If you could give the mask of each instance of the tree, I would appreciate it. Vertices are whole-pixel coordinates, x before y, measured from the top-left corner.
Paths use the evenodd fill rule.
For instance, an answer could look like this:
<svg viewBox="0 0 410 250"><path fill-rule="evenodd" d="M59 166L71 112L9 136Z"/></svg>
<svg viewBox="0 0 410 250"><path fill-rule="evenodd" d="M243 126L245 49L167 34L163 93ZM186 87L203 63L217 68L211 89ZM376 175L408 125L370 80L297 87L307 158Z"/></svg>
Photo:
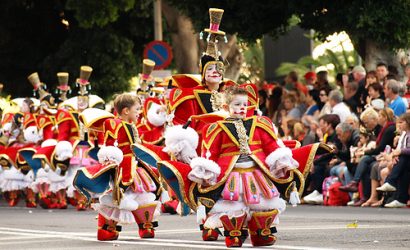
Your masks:
<svg viewBox="0 0 410 250"><path fill-rule="evenodd" d="M299 1L290 3L290 7L299 18L301 27L308 29L314 29L318 37L323 40L328 36L336 32L345 31L347 32L360 56L364 58L367 68L375 68L375 63L381 60L393 65L398 66L398 61L393 51L409 47L410 41L410 18L404 18L410 15L410 0L394 0L390 1L372 0L338 0L334 1L312 0L308 1Z"/></svg>
<svg viewBox="0 0 410 250"><path fill-rule="evenodd" d="M49 88L53 88L57 83L56 72L61 71L68 71L70 75L70 82L74 82L79 73L80 65L90 65L95 69L90 79L95 93L105 98L116 92L123 91L128 88L131 76L137 75L140 70L138 66L141 64L143 46L152 39L151 1L141 1L137 3L133 0L93 0L87 1L69 0L65 1L45 0L11 0L0 3L0 20L2 24L0 28L0 50L2 54L0 78L5 84L5 91L15 95L32 95L26 78L30 73L38 71L43 82L47 83Z"/></svg>
<svg viewBox="0 0 410 250"><path fill-rule="evenodd" d="M254 41L266 34L277 36L287 31L293 15L300 19L299 25L306 30L314 29L319 39L324 40L329 35L342 31L347 32L360 56L365 59L367 68L373 68L376 61L381 60L397 66L398 62L394 51L400 49L408 49L410 42L410 19L405 17L410 16L410 0L402 0L383 1L379 0L339 0L331 1L317 0L295 1L278 1L244 0L239 1L223 0L204 1L188 0L167 0L193 20L195 29L199 31L208 24L208 16L204 14L209 7L217 7L226 9L222 20L221 29L231 34L237 34L239 38L250 41Z"/></svg>

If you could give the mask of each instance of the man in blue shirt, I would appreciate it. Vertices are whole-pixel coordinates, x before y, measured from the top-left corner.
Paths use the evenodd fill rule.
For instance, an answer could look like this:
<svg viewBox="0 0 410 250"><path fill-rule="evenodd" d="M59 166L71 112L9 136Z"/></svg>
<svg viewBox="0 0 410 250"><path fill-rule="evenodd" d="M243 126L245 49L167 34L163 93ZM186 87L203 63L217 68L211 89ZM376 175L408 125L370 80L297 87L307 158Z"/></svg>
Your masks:
<svg viewBox="0 0 410 250"><path fill-rule="evenodd" d="M400 116L402 114L406 112L407 108L406 104L403 99L399 94L400 88L400 83L395 80L391 79L386 82L386 83L384 87L385 98L389 100L389 108L390 108L394 111L394 115L396 116Z"/></svg>

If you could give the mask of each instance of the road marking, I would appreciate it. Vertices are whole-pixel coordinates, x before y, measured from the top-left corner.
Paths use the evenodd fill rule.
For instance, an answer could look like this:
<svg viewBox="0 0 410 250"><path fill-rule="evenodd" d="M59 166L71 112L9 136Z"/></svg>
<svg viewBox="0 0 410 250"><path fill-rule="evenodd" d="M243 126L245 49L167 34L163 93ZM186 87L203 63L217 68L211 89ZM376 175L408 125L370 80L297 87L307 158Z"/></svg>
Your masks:
<svg viewBox="0 0 410 250"><path fill-rule="evenodd" d="M106 242L104 241L98 241L95 236L91 237L87 237L75 236L79 233L69 232L61 232L41 230L34 230L15 228L8 228L0 227L0 234L5 234L4 230L8 230L7 234L19 235L26 236L31 236L35 237L38 236L54 238L59 238L79 240L86 241L96 242L108 244L141 245L156 246L177 247L182 248L215 249L226 249L225 245L223 241L215 242L211 245L210 242L196 241L187 240L167 239L142 239L126 237L121 237L120 235L120 240ZM321 248L305 246L295 246L279 245L275 245L275 248L280 249L299 249L320 250L331 249L329 248ZM265 248L256 248L251 246L251 244L246 244L240 249L254 249L252 250L261 249L267 249ZM54 240L45 240L30 240L19 242L20 243L24 243L31 242L29 243L48 241L56 241ZM17 242L0 242L0 245L14 244ZM123 238L129 240L139 240L137 241L129 241L123 240Z"/></svg>

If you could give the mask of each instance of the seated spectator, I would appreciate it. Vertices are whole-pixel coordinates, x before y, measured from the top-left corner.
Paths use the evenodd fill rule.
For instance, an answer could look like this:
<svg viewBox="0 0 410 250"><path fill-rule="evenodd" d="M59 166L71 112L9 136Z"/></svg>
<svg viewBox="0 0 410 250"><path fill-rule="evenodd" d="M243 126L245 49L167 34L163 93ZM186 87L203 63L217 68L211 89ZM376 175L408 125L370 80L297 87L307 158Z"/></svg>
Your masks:
<svg viewBox="0 0 410 250"><path fill-rule="evenodd" d="M399 116L406 112L406 104L402 97L399 95L400 87L400 83L395 80L391 79L387 80L386 84L384 87L384 91L387 102L388 100L388 105L393 111L395 116Z"/></svg>
<svg viewBox="0 0 410 250"><path fill-rule="evenodd" d="M366 102L369 106L371 103L371 101L378 99L384 100L383 87L378 83L373 83L368 86L368 96L366 100Z"/></svg>
<svg viewBox="0 0 410 250"><path fill-rule="evenodd" d="M268 115L267 102L267 93L264 89L260 89L258 92L259 100L259 109L262 113L263 116L267 116Z"/></svg>
<svg viewBox="0 0 410 250"><path fill-rule="evenodd" d="M306 96L305 101L307 108L305 114L304 112L304 116L312 116L316 118L318 118L320 112L319 107L317 103L320 102L319 93L317 90L310 90Z"/></svg>
<svg viewBox="0 0 410 250"><path fill-rule="evenodd" d="M317 79L316 73L311 71L309 72L307 72L304 76L305 81L306 85L306 88L307 86L308 90L310 90L314 89L314 86Z"/></svg>
<svg viewBox="0 0 410 250"><path fill-rule="evenodd" d="M335 155L336 157L333 163L330 163L330 175L333 176L338 177L341 182L345 185L352 180L352 173L351 169L357 164L352 160L352 156L350 152L351 148L357 148L359 141L359 131L353 128L350 124L346 123L341 123L336 127L336 131L338 138L341 142L342 147L336 149Z"/></svg>
<svg viewBox="0 0 410 250"><path fill-rule="evenodd" d="M365 80L365 87L367 90L369 86L374 83L378 83L379 85L383 87L380 83L380 82L377 75L376 71L372 70L372 71L367 72Z"/></svg>
<svg viewBox="0 0 410 250"><path fill-rule="evenodd" d="M361 108L361 94L359 91L359 86L357 82L355 81L349 81L345 83L344 82L343 91L344 98L343 100L350 109L352 112L356 113L360 112Z"/></svg>
<svg viewBox="0 0 410 250"><path fill-rule="evenodd" d="M376 71L377 77L379 80L381 85L383 86L385 85L387 76L389 73L387 64L386 64L382 62L378 62L376 66Z"/></svg>
<svg viewBox="0 0 410 250"><path fill-rule="evenodd" d="M375 207L380 207L383 203L383 197L380 198L380 193L378 193L377 188L383 184L386 178L390 173L393 166L393 158L391 152L389 152L389 148L387 148L376 157L377 163L373 165L370 176L371 180L371 193L370 197L366 202L361 205L364 207L368 206ZM393 143L395 148L397 147L400 148L400 143L402 139L407 133L401 133L400 122L396 123L396 136Z"/></svg>
<svg viewBox="0 0 410 250"><path fill-rule="evenodd" d="M319 117L324 116L322 115L330 114L331 112L331 108L328 97L331 90L330 88L326 87L320 89L319 94L320 101L318 104L320 111Z"/></svg>
<svg viewBox="0 0 410 250"><path fill-rule="evenodd" d="M339 116L341 122L345 122L346 118L350 115L351 115L351 112L349 108L343 101L343 94L338 90L332 90L329 95L329 101L330 105L332 108L332 114L335 114Z"/></svg>
<svg viewBox="0 0 410 250"><path fill-rule="evenodd" d="M288 140L295 140L302 141L305 135L305 132L302 125L298 120L292 119L283 119L281 124L281 128L283 132L283 139Z"/></svg>
<svg viewBox="0 0 410 250"><path fill-rule="evenodd" d="M316 130L319 128L319 124L317 120L313 118L309 119L308 117L303 123L305 127L306 131L306 135L303 140L302 142L302 146L312 144L319 141L319 139L316 133Z"/></svg>
<svg viewBox="0 0 410 250"><path fill-rule="evenodd" d="M268 99L268 115L275 124L281 124L279 123L280 119L280 116L279 111L281 107L281 105L283 94L283 88L278 85L276 85L272 90L272 92Z"/></svg>
<svg viewBox="0 0 410 250"><path fill-rule="evenodd" d="M331 153L319 157L321 158L316 159L309 175L309 182L312 187L310 190L311 194L307 195L307 200L304 202L315 204L319 204L323 203L322 190L322 183L326 176L327 167L330 160L335 156ZM316 132L319 139L322 142L332 146L334 148L341 148L341 143L336 134L336 126L340 123L340 119L337 115L329 114L323 116L319 118L319 127Z"/></svg>
<svg viewBox="0 0 410 250"><path fill-rule="evenodd" d="M301 110L297 107L297 99L295 95L291 93L288 93L282 98L283 102L283 108L281 111L281 117L287 117L287 119L291 119L300 120L302 115L302 114Z"/></svg>
<svg viewBox="0 0 410 250"><path fill-rule="evenodd" d="M361 110L363 109L367 95L366 84L366 71L364 67L360 65L356 65L352 70L353 81L357 83L357 90L354 96L358 103L357 107ZM352 112L357 112L356 109L351 108ZM350 88L354 87L356 86L350 86ZM350 104L347 102L346 102L350 107ZM345 99L348 100L348 97L347 99L345 95ZM351 85L353 84L348 84Z"/></svg>
<svg viewBox="0 0 410 250"><path fill-rule="evenodd" d="M354 114L350 114L352 115L348 116L345 122L349 124L355 129L359 129L360 127L360 123L359 118Z"/></svg>
<svg viewBox="0 0 410 250"><path fill-rule="evenodd" d="M319 90L325 87L327 88L331 88L330 87L328 79L328 72L326 71L320 71L316 73L317 79L315 86L315 88Z"/></svg>
<svg viewBox="0 0 410 250"><path fill-rule="evenodd" d="M392 110L388 108L379 111L378 122L382 127L382 128L376 139L376 148L368 150L363 152L363 156L360 161L355 171L353 180L345 186L341 186L339 189L346 192L358 192L358 185L359 181L362 181L363 189L363 196L360 200L357 205L359 206L366 202L370 195L371 184L370 183L370 173L372 165L376 163L376 156L384 150L387 145L392 145L395 136L395 132L394 115ZM366 129L370 130L368 127Z"/></svg>
<svg viewBox="0 0 410 250"><path fill-rule="evenodd" d="M405 207L409 199L408 188L409 190L410 170L409 164L410 158L410 113L404 113L399 119L401 130L406 132L401 141L399 146L392 153L393 158L394 156L393 162L395 163L391 172L387 177L385 183L379 188L376 190L385 192L392 191L396 191L394 196L395 200L385 205L385 207L394 208L401 207Z"/></svg>
<svg viewBox="0 0 410 250"><path fill-rule="evenodd" d="M363 127L360 131L360 137L359 142L357 146L357 148L351 148L350 151L351 151L352 163L354 163L358 164L360 160L361 156L363 156L365 151L367 151L375 148L376 146L375 140L373 140L373 135L369 132L364 128Z"/></svg>
<svg viewBox="0 0 410 250"><path fill-rule="evenodd" d="M293 127L293 139L298 141L301 142L303 141L306 135L306 131L305 128L302 123L298 121L298 122L295 123Z"/></svg>

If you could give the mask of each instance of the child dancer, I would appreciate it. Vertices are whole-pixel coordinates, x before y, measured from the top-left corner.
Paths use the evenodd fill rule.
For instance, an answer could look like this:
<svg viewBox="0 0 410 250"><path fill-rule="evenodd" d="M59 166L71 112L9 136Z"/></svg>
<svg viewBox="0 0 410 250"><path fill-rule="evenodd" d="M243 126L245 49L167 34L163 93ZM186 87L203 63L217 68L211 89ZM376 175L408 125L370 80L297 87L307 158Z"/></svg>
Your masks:
<svg viewBox="0 0 410 250"><path fill-rule="evenodd" d="M104 142L105 146L100 149L98 153L99 165L82 168L78 171L74 181L74 186L83 194L90 198L90 191L94 193L102 193L111 186L110 190L101 195L99 199L101 203L93 204L93 208L99 213L98 218L98 228L97 239L104 241L117 239L121 228L118 224L124 224L137 223L139 227L139 234L141 238L154 238L154 227L158 226L154 219L159 213L159 204L156 200L157 183L151 177L150 172L138 166L136 160L131 151L131 145L140 141L135 124L140 112L141 105L138 97L130 94L121 94L114 99L114 108L118 114L118 118L109 118L104 121Z"/></svg>

